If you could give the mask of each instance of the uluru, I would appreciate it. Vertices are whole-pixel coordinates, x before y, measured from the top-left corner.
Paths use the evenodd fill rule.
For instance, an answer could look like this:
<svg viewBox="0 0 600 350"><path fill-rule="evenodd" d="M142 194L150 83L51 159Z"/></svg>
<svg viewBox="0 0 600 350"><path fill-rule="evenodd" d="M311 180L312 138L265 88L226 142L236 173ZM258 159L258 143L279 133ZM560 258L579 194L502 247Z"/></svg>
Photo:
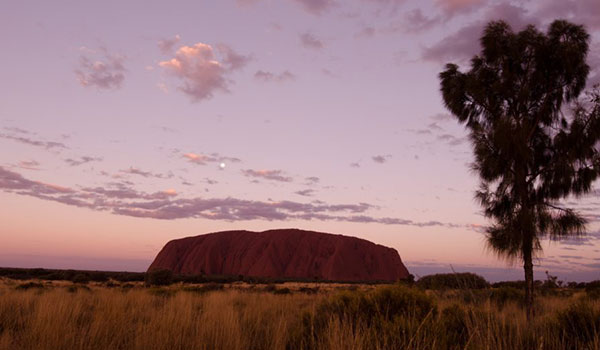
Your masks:
<svg viewBox="0 0 600 350"><path fill-rule="evenodd" d="M150 266L147 271L165 269L181 275L216 275L290 279L340 281L383 281L390 282L406 278L409 274L398 253L395 249L376 244L363 239L348 236L295 229L277 229L260 232L244 231L224 231L172 240L164 246Z"/></svg>

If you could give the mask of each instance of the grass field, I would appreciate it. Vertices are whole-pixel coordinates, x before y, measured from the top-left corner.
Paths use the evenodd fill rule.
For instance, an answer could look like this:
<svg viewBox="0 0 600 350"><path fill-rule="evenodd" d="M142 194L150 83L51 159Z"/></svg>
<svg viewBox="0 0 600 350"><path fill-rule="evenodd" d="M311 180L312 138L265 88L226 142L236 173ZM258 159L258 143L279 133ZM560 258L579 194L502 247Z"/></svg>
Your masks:
<svg viewBox="0 0 600 350"><path fill-rule="evenodd" d="M349 285L306 283L290 283L275 285L252 285L243 283L221 284L176 285L147 288L142 283L92 282L84 285L63 281L17 281L5 278L0 281L0 349L258 349L600 349L600 299L583 291L559 289L549 295L537 297L537 316L532 327L527 329L519 291L512 288L491 288L475 290L454 290L434 291L399 285Z"/></svg>

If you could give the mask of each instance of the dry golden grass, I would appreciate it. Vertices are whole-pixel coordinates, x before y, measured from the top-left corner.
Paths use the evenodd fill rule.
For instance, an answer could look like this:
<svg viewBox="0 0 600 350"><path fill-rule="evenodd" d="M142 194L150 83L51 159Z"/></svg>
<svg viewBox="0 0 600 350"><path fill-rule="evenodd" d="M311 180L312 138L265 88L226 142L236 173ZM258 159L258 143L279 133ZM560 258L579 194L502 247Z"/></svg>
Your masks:
<svg viewBox="0 0 600 350"><path fill-rule="evenodd" d="M578 334L571 335L556 315L585 300L585 306L600 316L600 302L586 299L584 295L539 298L538 315L533 329L527 329L523 309L513 300L500 308L489 299L474 303L464 303L459 294L451 295L428 292L429 296L418 290L403 288L400 295L419 295L434 301L435 307L419 317L409 309L391 316L391 309L368 309L352 304L345 304L349 310L324 307L344 298L335 292L339 285L287 284L276 288L289 288L293 293L280 295L265 291L263 286L232 284L222 290L201 293L188 286L177 285L164 288L144 288L141 284L125 289L121 287L108 288L99 283L74 289L72 283L50 283L44 288L16 289L22 282L0 281L0 350L29 349L147 349L384 349L600 349L600 338L596 327L585 341L579 341ZM345 291L348 297L360 295L378 305L375 294L386 287L361 286L358 291ZM318 293L300 293L300 288L320 288ZM353 307L370 315L352 313Z"/></svg>

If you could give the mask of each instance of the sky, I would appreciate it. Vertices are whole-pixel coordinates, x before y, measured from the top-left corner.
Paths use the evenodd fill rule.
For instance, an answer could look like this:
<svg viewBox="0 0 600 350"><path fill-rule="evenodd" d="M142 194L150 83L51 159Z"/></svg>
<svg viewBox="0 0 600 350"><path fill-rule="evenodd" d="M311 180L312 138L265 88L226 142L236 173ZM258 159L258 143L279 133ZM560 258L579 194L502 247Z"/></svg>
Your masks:
<svg viewBox="0 0 600 350"><path fill-rule="evenodd" d="M3 55L0 71L0 159L0 266L144 271L164 244L172 239L224 230L243 229L258 231L290 227L355 236L397 249L409 271L417 276L438 272L473 271L493 280L522 278L521 268L488 252L482 231L487 223L473 197L479 181L469 168L473 158L465 130L443 107L437 75L449 61L468 69L468 60L481 49L478 40L487 21L503 19L516 31L531 23L544 32L551 21L560 17L584 25L591 35L589 86L600 81L600 2L593 0L511 1L475 0L228 0L220 1L8 1L0 13L0 37ZM536 278L545 278L545 271L569 281L600 280L600 191L594 190L589 196L566 200L589 219L588 237L560 242L544 242L544 252L535 260Z"/></svg>

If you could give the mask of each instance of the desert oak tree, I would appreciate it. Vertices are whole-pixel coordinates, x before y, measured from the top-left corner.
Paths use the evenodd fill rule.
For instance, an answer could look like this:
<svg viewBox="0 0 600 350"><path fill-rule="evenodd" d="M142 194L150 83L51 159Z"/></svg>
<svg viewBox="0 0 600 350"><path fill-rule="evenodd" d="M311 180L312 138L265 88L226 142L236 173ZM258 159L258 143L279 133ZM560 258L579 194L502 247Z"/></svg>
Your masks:
<svg viewBox="0 0 600 350"><path fill-rule="evenodd" d="M474 153L473 171L480 177L480 187L476 195L486 217L493 221L486 231L487 245L500 256L523 262L526 286L527 319L533 318L533 259L541 250L541 238L557 239L585 234L586 220L575 211L562 205L560 200L572 195L577 196L589 192L600 171L600 156L597 146L600 136L600 101L596 88L584 102L581 98L590 69L586 62L589 36L584 27L557 19L544 34L531 25L519 32L513 32L508 24L502 21L489 22L480 40L482 51L471 59L471 69L463 73L456 64L447 64L444 71L439 74L444 104L458 120L466 125Z"/></svg>

